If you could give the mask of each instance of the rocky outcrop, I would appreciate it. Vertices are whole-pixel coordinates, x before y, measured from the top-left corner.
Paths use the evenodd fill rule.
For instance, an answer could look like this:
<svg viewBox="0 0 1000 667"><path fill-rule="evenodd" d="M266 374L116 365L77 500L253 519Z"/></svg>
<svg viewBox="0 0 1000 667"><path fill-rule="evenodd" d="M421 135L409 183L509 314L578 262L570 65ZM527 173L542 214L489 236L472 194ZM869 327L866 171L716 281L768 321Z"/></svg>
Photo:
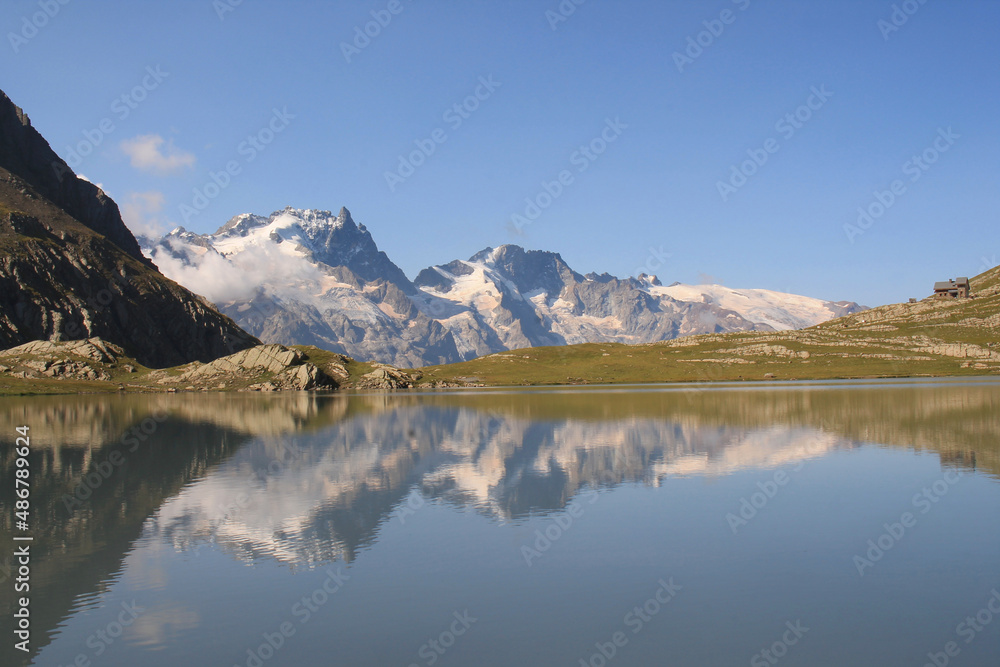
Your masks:
<svg viewBox="0 0 1000 667"><path fill-rule="evenodd" d="M360 389L396 389L413 388L414 378L398 369L389 366L379 365L374 370L362 376L355 384L355 388Z"/></svg>
<svg viewBox="0 0 1000 667"><path fill-rule="evenodd" d="M30 356L45 356L74 355L102 363L110 364L115 363L126 356L124 350L118 346L106 342L98 338L65 342L41 341L34 341L0 352L0 358L25 355Z"/></svg>
<svg viewBox="0 0 1000 667"><path fill-rule="evenodd" d="M216 360L208 364L200 365L185 373L184 378L195 379L212 376L250 372L266 372L275 373L283 371L293 366L297 366L303 363L306 357L302 352L289 349L279 345L262 345L225 357Z"/></svg>
<svg viewBox="0 0 1000 667"><path fill-rule="evenodd" d="M294 350L278 345L262 345L204 364L196 365L177 376L162 378L159 383L166 385L175 384L190 386L236 387L251 391L313 390L331 390L337 388L338 382L315 365L307 362L307 355L298 350Z"/></svg>
<svg viewBox="0 0 1000 667"><path fill-rule="evenodd" d="M125 357L124 349L96 338L84 340L66 342L34 341L0 352L0 372L24 379L45 378L108 381L112 379L113 367ZM123 364L121 370L132 373L136 370L134 366Z"/></svg>
<svg viewBox="0 0 1000 667"><path fill-rule="evenodd" d="M950 344L946 344L932 345L919 350L928 354L959 358L968 359L979 359L996 361L1000 361L1000 352L995 351L970 343L954 343Z"/></svg>

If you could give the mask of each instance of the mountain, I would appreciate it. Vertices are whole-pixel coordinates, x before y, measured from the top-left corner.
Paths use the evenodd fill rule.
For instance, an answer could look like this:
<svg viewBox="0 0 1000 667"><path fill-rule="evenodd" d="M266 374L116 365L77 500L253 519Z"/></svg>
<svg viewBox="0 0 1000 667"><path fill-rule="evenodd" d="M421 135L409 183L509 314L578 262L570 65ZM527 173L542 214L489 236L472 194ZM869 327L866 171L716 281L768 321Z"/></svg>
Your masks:
<svg viewBox="0 0 1000 667"><path fill-rule="evenodd" d="M0 350L36 340L76 340L97 337L119 346L145 366L164 367L194 361L209 361L260 343L206 301L162 275L142 253L136 239L124 224L117 206L100 188L76 176L31 124L25 113L0 91Z"/></svg>
<svg viewBox="0 0 1000 667"><path fill-rule="evenodd" d="M141 262L146 262L134 237L122 221L118 206L98 186L77 177L64 161L53 151L47 141L33 128L27 115L0 90L0 167L23 180L39 195L91 230L105 237L126 254Z"/></svg>
<svg viewBox="0 0 1000 667"><path fill-rule="evenodd" d="M422 289L416 301L424 312L435 314L455 335L460 348L469 358L505 349L598 342L647 343L702 333L753 330L765 331L809 326L863 308L853 303L835 304L817 299L762 290L733 290L719 286L689 286L677 284L664 288L655 276L622 279L606 274L581 275L571 269L557 252L527 251L513 244L483 250L466 261L457 261L423 270L414 282ZM495 334L495 339L481 338L479 331Z"/></svg>
<svg viewBox="0 0 1000 667"><path fill-rule="evenodd" d="M336 216L328 211L288 208L266 216L239 214L212 234L200 235L178 228L160 239L143 239L144 252L169 276L206 297L249 332L270 343L311 345L357 358L408 367L457 362L509 349L593 342L648 343L694 334L733 331L767 331L808 326L863 308L851 302L831 302L763 290L733 290L719 286L662 286L654 276L621 279L607 274L582 275L571 269L559 254L506 245L483 250L469 258L423 269L412 282L377 246L366 227L355 222L345 207Z"/></svg>
<svg viewBox="0 0 1000 667"><path fill-rule="evenodd" d="M329 211L286 209L265 217L246 214L233 218L212 235L198 235L179 228L149 245L147 252L166 274L213 300L223 312L261 340L314 346L364 360L374 360L406 366L461 360L452 335L440 324L418 310L411 299L420 291L377 246L365 226L356 224L346 208L335 216Z"/></svg>
<svg viewBox="0 0 1000 667"><path fill-rule="evenodd" d="M596 344L543 348L494 354L459 364L421 369L424 384L474 382L478 385L669 382L712 382L746 380L798 379L823 380L845 378L971 376L1000 374L1000 267L995 267L971 279L972 298L942 298L931 296L915 303L892 304L855 313L800 330L715 333L639 346Z"/></svg>

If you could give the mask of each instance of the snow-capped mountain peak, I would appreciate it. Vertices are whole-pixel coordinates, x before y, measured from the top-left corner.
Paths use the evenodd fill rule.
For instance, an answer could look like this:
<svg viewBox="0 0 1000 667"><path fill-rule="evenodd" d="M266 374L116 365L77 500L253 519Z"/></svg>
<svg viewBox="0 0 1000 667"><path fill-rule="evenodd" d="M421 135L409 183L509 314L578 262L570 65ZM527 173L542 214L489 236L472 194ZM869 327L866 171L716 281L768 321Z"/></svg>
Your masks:
<svg viewBox="0 0 1000 667"><path fill-rule="evenodd" d="M178 228L144 250L168 276L217 303L227 315L265 342L311 344L362 359L409 366L459 361L494 352L531 346L599 342L646 343L692 334L740 330L768 330L806 327L861 308L856 303L827 301L765 290L736 290L716 285L663 285L656 276L643 274L623 279L606 273L579 275L555 252L528 250L513 244L488 247L469 258L423 269L412 283L376 245L372 235L343 207L336 216L329 210L286 208L266 216L245 213L234 217L212 234L200 235Z"/></svg>

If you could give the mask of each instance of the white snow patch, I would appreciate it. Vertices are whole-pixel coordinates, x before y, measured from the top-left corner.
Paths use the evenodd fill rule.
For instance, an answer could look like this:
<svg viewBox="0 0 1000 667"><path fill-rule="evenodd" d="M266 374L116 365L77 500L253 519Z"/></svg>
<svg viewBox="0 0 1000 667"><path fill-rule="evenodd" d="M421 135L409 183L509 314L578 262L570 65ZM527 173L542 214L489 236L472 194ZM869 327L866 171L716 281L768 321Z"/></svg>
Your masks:
<svg viewBox="0 0 1000 667"><path fill-rule="evenodd" d="M739 314L751 322L769 325L777 330L784 330L806 328L832 319L836 314L829 306L829 302L809 297L760 289L734 289L718 285L691 285L680 284L666 287L650 286L646 290L653 296L667 296L682 302L711 303Z"/></svg>

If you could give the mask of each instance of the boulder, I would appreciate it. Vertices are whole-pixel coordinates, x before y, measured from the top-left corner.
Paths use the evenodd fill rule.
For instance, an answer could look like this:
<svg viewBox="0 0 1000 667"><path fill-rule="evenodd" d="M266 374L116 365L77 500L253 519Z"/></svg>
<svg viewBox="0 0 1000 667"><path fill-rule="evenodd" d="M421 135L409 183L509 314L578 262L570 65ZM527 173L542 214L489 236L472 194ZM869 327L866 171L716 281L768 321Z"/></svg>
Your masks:
<svg viewBox="0 0 1000 667"><path fill-rule="evenodd" d="M337 388L338 382L315 365L307 362L307 355L300 351L274 344L259 346L230 355L206 364L196 364L176 378L166 378L160 382L195 383L201 384L210 383L214 386L238 384L243 382L253 382L246 389L250 391L313 390L331 390ZM271 375L269 379L259 382L254 381L260 375Z"/></svg>
<svg viewBox="0 0 1000 667"><path fill-rule="evenodd" d="M360 389L392 389L413 388L413 379L407 374L402 372L398 369L388 366L380 365L372 371L362 376L358 381L355 386Z"/></svg>

